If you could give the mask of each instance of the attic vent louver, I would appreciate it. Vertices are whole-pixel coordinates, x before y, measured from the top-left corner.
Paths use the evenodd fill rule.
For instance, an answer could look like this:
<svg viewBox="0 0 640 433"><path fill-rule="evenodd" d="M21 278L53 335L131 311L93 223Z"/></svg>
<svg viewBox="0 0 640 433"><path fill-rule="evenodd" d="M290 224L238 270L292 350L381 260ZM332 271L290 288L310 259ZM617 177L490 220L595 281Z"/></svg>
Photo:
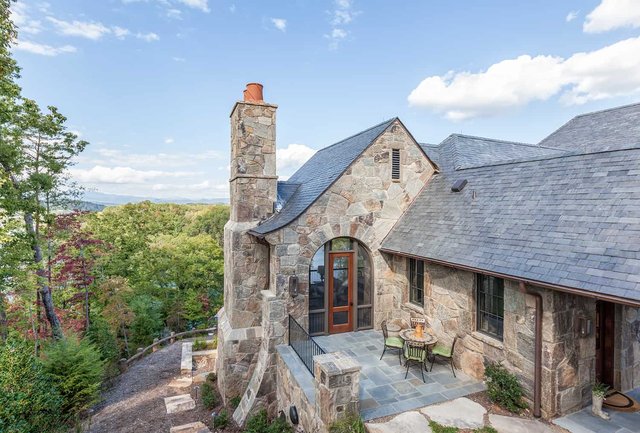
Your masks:
<svg viewBox="0 0 640 433"><path fill-rule="evenodd" d="M400 150L398 149L392 149L392 180L400 180Z"/></svg>
<svg viewBox="0 0 640 433"><path fill-rule="evenodd" d="M456 181L451 188L451 191L454 192L458 192L462 191L467 184L468 183L466 179L460 179Z"/></svg>

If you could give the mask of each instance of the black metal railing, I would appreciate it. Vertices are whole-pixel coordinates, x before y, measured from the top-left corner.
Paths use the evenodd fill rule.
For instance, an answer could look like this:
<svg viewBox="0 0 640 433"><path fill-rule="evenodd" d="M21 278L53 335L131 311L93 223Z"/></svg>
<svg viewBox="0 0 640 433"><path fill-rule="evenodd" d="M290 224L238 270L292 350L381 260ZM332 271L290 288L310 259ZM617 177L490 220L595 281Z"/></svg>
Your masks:
<svg viewBox="0 0 640 433"><path fill-rule="evenodd" d="M289 344L294 350L310 373L314 376L313 356L325 354L325 351L318 345L304 328L289 314Z"/></svg>

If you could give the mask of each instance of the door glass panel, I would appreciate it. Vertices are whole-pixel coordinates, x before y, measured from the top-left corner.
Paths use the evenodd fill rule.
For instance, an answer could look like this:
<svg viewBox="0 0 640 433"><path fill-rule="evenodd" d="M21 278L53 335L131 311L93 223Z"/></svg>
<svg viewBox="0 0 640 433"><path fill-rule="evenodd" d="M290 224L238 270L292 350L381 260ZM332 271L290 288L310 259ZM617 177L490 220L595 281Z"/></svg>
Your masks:
<svg viewBox="0 0 640 433"><path fill-rule="evenodd" d="M347 311L342 311L340 312L334 312L333 315L333 325L343 325L348 323L348 318L349 315Z"/></svg>
<svg viewBox="0 0 640 433"><path fill-rule="evenodd" d="M357 262L358 266L357 271L357 281L358 301L358 305L371 305L371 273L371 266L368 254L364 248L360 245L358 245L358 255Z"/></svg>
<svg viewBox="0 0 640 433"><path fill-rule="evenodd" d="M349 285L348 278L349 273L348 268L340 269L334 269L333 274L333 307L337 307L348 306Z"/></svg>

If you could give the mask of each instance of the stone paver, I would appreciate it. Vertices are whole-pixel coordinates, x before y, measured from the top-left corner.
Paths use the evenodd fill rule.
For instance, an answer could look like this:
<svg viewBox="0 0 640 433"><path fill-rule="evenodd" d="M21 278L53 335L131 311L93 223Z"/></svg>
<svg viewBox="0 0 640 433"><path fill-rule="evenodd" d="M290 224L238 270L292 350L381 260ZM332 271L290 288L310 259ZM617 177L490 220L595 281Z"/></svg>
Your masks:
<svg viewBox="0 0 640 433"><path fill-rule="evenodd" d="M355 359L362 367L360 379L360 401L366 403L361 405L361 415L365 421L384 416L392 415L453 399L484 390L486 386L481 382L473 379L458 370L454 378L449 367L443 364L435 364L432 372L424 372L425 379L424 383L419 370L416 366L411 367L405 380L406 368L399 363L397 352L388 350L380 361L383 348L383 337L381 331L367 330L326 336L314 337L315 341L327 352L343 351Z"/></svg>
<svg viewBox="0 0 640 433"><path fill-rule="evenodd" d="M170 428L170 433L212 433L207 426L201 422L194 422L192 423L186 424Z"/></svg>
<svg viewBox="0 0 640 433"><path fill-rule="evenodd" d="M193 367L192 350L193 342L182 342L181 366L181 373L186 374L186 373L191 374Z"/></svg>
<svg viewBox="0 0 640 433"><path fill-rule="evenodd" d="M365 423L369 433L433 433L425 417L417 412L413 411L400 414L387 422L381 423Z"/></svg>
<svg viewBox="0 0 640 433"><path fill-rule="evenodd" d="M457 398L457 399L443 403L426 407L421 410L421 413L428 416L432 420L444 426L451 426L466 429L474 429L484 426L484 417L486 410L483 406L467 398Z"/></svg>
<svg viewBox="0 0 640 433"><path fill-rule="evenodd" d="M190 386L192 383L192 378L187 376L183 376L175 379L170 382L169 386L173 388L182 388Z"/></svg>
<svg viewBox="0 0 640 433"><path fill-rule="evenodd" d="M500 433L557 433L557 430L536 420L532 420L506 416L491 414L489 417L490 424Z"/></svg>
<svg viewBox="0 0 640 433"><path fill-rule="evenodd" d="M184 411L194 409L195 407L195 403L190 394L185 394L169 397L164 398L166 409L167 414L179 413Z"/></svg>
<svg viewBox="0 0 640 433"><path fill-rule="evenodd" d="M640 433L640 412L630 413L607 410L611 418L610 420L604 420L591 414L591 408L587 407L582 410L554 420L554 424L562 427L572 433Z"/></svg>

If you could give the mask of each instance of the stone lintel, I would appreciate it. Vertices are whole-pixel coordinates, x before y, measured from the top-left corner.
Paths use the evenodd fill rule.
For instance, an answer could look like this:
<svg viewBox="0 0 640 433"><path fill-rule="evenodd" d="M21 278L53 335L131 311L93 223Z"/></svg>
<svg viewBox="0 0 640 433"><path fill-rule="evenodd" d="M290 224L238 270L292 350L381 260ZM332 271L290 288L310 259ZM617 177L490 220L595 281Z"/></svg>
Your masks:
<svg viewBox="0 0 640 433"><path fill-rule="evenodd" d="M233 182L235 180L239 178L262 179L266 179L273 180L273 179L277 180L278 176L265 175L249 174L236 174L235 176L229 179L229 182Z"/></svg>

